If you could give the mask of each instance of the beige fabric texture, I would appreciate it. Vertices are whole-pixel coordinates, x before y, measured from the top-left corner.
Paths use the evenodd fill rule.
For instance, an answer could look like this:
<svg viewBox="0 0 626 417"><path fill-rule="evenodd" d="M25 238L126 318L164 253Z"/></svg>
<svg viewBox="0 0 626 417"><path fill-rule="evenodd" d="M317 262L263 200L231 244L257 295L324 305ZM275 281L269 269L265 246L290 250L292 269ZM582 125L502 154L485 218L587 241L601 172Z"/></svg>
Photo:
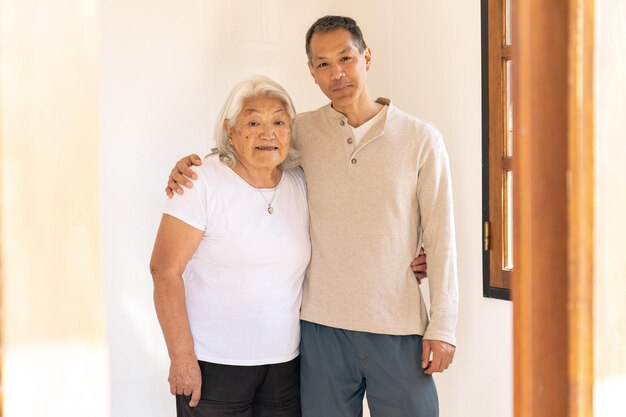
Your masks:
<svg viewBox="0 0 626 417"><path fill-rule="evenodd" d="M296 119L296 147L302 152L302 164L307 182L311 224L312 259L305 280L301 318L307 321L342 329L392 335L422 335L426 339L443 341L456 345L455 332L458 310L458 289L451 181L448 158L441 134L433 125L408 115L394 107L388 99L377 99L380 103L388 106L386 114L356 147L345 116L333 109L329 104L315 111L299 114ZM422 240L427 254L431 310L427 311L420 288L409 264L417 254Z"/></svg>

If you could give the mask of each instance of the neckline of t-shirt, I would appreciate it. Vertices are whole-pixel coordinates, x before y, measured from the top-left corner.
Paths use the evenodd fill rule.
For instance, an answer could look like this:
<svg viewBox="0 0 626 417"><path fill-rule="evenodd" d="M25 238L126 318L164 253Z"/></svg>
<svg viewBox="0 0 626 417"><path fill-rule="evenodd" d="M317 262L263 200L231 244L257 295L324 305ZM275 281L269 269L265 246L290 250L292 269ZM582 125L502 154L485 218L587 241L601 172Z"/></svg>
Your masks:
<svg viewBox="0 0 626 417"><path fill-rule="evenodd" d="M354 134L358 134L360 133L369 131L373 126L383 118L388 111L388 105L383 105L383 108L373 117L362 125L355 128L348 124L348 125Z"/></svg>
<svg viewBox="0 0 626 417"><path fill-rule="evenodd" d="M250 184L238 174L230 167L218 160L220 165L230 173L229 175L231 175L235 177L237 181L249 188L249 189L257 191L272 191L280 187L285 177L285 170L282 170L280 179L278 183L275 187L267 188L256 188Z"/></svg>

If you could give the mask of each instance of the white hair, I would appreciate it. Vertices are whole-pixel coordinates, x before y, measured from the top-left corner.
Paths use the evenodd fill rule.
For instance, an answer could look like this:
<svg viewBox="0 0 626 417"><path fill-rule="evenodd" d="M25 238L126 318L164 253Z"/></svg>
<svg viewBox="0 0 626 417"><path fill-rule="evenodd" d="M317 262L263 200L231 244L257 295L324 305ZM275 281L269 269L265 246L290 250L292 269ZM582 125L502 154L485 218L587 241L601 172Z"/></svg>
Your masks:
<svg viewBox="0 0 626 417"><path fill-rule="evenodd" d="M212 150L212 154L218 154L221 161L229 167L233 167L238 160L238 156L235 149L230 143L228 134L224 126L226 120L231 128L235 125L235 120L243 108L245 100L257 97L270 97L278 99L285 107L290 119L291 129L291 138L288 153L284 161L279 166L284 169L289 169L299 166L299 155L293 146L294 129L293 124L296 113L295 108L291 99L286 91L280 84L265 76L260 75L256 75L251 78L244 80L237 84L231 91L218 117L215 127L215 136L216 148Z"/></svg>

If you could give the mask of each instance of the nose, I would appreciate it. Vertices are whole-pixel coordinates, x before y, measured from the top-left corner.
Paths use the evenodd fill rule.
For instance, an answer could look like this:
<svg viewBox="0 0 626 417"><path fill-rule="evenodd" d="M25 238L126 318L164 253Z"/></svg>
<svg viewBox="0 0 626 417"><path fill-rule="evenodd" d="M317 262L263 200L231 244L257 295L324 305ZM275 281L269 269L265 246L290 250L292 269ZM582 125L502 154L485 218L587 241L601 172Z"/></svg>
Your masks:
<svg viewBox="0 0 626 417"><path fill-rule="evenodd" d="M345 76L345 73L341 65L338 64L333 66L331 74L332 79L339 80Z"/></svg>
<svg viewBox="0 0 626 417"><path fill-rule="evenodd" d="M264 127L262 132L261 139L267 140L271 140L276 138L276 135L274 129L274 125L270 124Z"/></svg>

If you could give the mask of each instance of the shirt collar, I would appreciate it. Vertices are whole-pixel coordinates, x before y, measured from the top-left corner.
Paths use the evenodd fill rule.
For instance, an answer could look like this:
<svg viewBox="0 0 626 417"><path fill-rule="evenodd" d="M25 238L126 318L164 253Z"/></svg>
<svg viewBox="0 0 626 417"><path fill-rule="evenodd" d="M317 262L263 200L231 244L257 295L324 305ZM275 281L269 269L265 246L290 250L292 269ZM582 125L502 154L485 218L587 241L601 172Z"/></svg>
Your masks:
<svg viewBox="0 0 626 417"><path fill-rule="evenodd" d="M347 124L347 117L333 108L332 103L328 103L325 107L326 112L328 116L332 118L333 120L342 121ZM380 104L386 106L392 107L392 103L390 99L384 97L380 97L375 100L375 102Z"/></svg>

